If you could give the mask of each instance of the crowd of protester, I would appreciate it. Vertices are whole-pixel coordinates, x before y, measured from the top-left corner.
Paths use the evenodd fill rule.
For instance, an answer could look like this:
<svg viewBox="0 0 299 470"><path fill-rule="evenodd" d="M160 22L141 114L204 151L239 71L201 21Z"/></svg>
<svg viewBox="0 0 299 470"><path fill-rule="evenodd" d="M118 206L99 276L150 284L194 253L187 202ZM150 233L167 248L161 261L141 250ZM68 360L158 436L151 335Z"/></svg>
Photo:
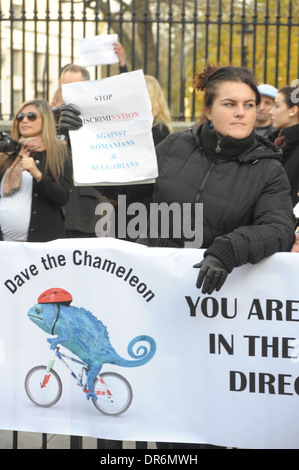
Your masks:
<svg viewBox="0 0 299 470"><path fill-rule="evenodd" d="M194 89L204 94L203 114L196 125L183 132L173 132L169 109L158 81L152 76L145 76L152 105L153 119L153 138L156 148L159 175L155 183L150 185L128 185L109 187L77 187L73 185L71 151L67 132L80 127L80 117L76 109L62 104L61 84L90 79L86 68L69 63L61 72L57 89L50 104L42 100L34 100L22 104L14 117L11 134L13 145L0 155L0 215L1 241L42 242L65 237L95 237L95 209L104 197L115 206L119 195L126 194L129 202L141 201L170 204L174 202L194 204L199 201L204 204L203 239L204 258L193 267L198 270L196 285L204 294L220 290L229 274L234 268L249 263L256 264L266 257L278 252L299 251L296 230L296 207L299 201L299 88L286 85L278 90L271 84L258 84L250 71L241 67L208 65L194 77ZM155 237L133 240L148 246L184 248L186 240L183 235L177 236L172 232L166 239L159 229ZM126 73L128 69L121 44L115 43L115 50L119 57L119 73ZM179 448L183 444L157 443L158 448Z"/></svg>

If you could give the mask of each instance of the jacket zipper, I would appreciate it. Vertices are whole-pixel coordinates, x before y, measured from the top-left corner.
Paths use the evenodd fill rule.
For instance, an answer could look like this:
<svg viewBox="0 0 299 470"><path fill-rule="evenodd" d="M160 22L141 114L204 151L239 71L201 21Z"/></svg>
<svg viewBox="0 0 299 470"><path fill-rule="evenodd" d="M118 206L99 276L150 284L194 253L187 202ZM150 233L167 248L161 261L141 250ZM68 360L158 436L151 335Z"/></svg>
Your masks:
<svg viewBox="0 0 299 470"><path fill-rule="evenodd" d="M217 143L217 145L215 149L215 151L218 155L221 151L221 149L220 144L221 140L218 140Z"/></svg>
<svg viewBox="0 0 299 470"><path fill-rule="evenodd" d="M214 163L213 160L202 182L197 195L195 199L195 202L199 202L201 195L202 192L205 187L209 177L215 165L215 161ZM221 146L220 148L221 139L217 140L217 145L215 149L215 151L217 154L221 153ZM202 148L201 149L202 151Z"/></svg>
<svg viewBox="0 0 299 470"><path fill-rule="evenodd" d="M212 162L210 166L210 167L206 173L206 174L202 182L196 197L195 200L195 201L197 204L200 200L202 191L203 191L205 187L209 177L215 165L215 162Z"/></svg>

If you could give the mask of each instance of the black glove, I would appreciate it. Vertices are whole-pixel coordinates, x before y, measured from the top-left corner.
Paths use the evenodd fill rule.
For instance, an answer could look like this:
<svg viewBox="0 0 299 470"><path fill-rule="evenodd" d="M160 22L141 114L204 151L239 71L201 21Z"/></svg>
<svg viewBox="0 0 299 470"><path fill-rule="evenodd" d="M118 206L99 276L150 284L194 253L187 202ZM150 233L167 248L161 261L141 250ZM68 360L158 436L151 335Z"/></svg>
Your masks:
<svg viewBox="0 0 299 470"><path fill-rule="evenodd" d="M60 113L60 117L58 123L58 132L64 133L66 131L77 130L82 127L83 123L81 118L78 116L81 114L79 110L70 105L63 105L61 108Z"/></svg>
<svg viewBox="0 0 299 470"><path fill-rule="evenodd" d="M228 275L228 271L223 264L219 259L211 255L207 255L203 260L203 261L193 266L195 268L200 268L197 280L196 287L200 289L203 284L202 290L201 288L203 294L211 294L214 290L219 291L223 285Z"/></svg>

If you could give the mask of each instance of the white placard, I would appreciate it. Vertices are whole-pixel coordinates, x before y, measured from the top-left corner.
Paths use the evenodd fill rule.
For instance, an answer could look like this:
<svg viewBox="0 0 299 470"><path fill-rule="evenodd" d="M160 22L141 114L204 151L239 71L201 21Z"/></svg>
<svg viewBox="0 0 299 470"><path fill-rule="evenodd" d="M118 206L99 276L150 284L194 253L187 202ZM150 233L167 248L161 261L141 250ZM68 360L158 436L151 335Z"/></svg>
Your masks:
<svg viewBox="0 0 299 470"><path fill-rule="evenodd" d="M80 40L79 44L80 50L80 65L87 67L88 66L104 65L118 63L119 59L116 53L115 53L113 44L118 40L118 34L109 34L107 35L101 35L90 38L85 38Z"/></svg>
<svg viewBox="0 0 299 470"><path fill-rule="evenodd" d="M142 70L138 70L95 81L88 81L62 85L64 103L73 105L80 110L83 123L83 127L77 131L70 132L74 170L75 185L79 185L147 183L152 182L158 175L156 156L152 133L152 119L151 104Z"/></svg>

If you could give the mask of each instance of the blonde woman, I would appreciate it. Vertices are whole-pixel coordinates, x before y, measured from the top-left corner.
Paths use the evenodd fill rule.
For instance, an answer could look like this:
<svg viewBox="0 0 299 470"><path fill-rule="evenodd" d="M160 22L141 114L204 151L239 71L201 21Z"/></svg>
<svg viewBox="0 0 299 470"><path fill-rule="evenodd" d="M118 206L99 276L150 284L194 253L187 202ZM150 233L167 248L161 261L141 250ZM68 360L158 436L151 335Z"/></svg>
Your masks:
<svg viewBox="0 0 299 470"><path fill-rule="evenodd" d="M171 121L171 116L169 108L165 99L163 91L158 81L155 77L149 75L145 75L145 79L152 107L152 112L154 120L152 129L154 142L155 146L159 144L163 140L171 133L173 132Z"/></svg>
<svg viewBox="0 0 299 470"><path fill-rule="evenodd" d="M20 151L7 154L0 154L0 217L1 239L5 241L19 241L42 242L65 237L62 208L68 200L72 185L72 166L67 146L57 138L54 116L48 103L43 100L34 100L23 103L13 119L11 137L20 143Z"/></svg>

